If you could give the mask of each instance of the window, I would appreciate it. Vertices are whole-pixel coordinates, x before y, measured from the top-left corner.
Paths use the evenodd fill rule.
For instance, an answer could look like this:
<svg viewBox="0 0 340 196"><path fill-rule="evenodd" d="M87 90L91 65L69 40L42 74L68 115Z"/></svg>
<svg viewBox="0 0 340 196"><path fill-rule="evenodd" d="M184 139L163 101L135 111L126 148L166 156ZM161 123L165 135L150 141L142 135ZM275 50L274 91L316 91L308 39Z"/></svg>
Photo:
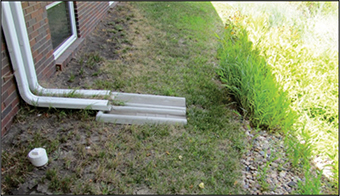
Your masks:
<svg viewBox="0 0 340 196"><path fill-rule="evenodd" d="M52 43L54 51L55 58L57 58L76 40L77 36L74 12L73 2L59 1L50 4L46 6L47 14L51 36Z"/></svg>

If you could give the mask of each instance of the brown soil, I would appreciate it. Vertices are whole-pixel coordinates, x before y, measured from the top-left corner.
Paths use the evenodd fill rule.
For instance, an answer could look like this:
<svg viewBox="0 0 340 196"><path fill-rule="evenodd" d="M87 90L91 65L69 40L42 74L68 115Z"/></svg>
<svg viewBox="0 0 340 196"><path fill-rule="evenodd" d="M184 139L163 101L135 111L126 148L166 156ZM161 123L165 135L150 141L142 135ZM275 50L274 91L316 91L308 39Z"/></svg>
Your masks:
<svg viewBox="0 0 340 196"><path fill-rule="evenodd" d="M107 79L105 73L99 71L103 64L103 59L108 60L117 60L121 59L121 51L132 45L129 36L134 29L130 29L131 24L139 20L134 15L131 7L127 4L123 2L119 2L117 5L109 9L106 17L100 22L92 33L86 37L82 46L73 58L66 66L47 82L42 81L47 87L54 88L74 88L87 89L91 88L94 80L99 79Z"/></svg>

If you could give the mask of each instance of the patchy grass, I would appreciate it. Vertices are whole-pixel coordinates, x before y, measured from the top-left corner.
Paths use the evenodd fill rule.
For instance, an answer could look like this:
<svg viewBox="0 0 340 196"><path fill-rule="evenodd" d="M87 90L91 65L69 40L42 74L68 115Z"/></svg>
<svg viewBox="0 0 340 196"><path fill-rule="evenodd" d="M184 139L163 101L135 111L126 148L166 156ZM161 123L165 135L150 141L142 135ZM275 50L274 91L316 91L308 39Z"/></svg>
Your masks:
<svg viewBox="0 0 340 196"><path fill-rule="evenodd" d="M65 193L80 194L130 194L139 193L172 194L241 194L245 192L237 181L241 176L239 160L245 149L244 134L240 129L241 122L227 106L231 104L223 87L219 83L215 72L217 40L214 35L219 32L223 25L211 4L206 2L135 2L118 4L116 11L120 12L117 21L127 21L129 25L121 25L114 28L114 33L125 32L128 43L119 42L117 52L120 58L110 59L92 54L93 62L100 60L100 64L92 63L95 69L99 69L105 80L93 78L93 82L88 82L88 87L127 92L177 96L186 97L188 125L184 126L164 125L123 125L105 124L95 121L95 112L88 110L66 110L37 108L24 106L17 117L17 122L14 129L18 131L17 137L13 140L16 145L9 147L3 154L2 168L5 170L2 176L5 180L2 186L4 192L8 193L26 180L34 179L43 184L47 184L50 192L57 194ZM26 158L29 148L38 145L48 147L49 164L40 170L41 175L32 175L32 167ZM84 58L81 64L86 65L90 61ZM41 133L36 137L26 132ZM9 153L11 149L19 153ZM105 44L112 43L108 39Z"/></svg>

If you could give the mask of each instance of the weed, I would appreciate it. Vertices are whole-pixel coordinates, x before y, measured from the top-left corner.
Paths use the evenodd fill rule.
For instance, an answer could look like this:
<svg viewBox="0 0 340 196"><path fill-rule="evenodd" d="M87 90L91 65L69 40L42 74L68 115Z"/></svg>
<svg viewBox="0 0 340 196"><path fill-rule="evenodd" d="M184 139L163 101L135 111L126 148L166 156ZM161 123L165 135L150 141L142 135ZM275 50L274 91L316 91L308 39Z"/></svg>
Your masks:
<svg viewBox="0 0 340 196"><path fill-rule="evenodd" d="M322 171L317 171L316 176L312 175L312 174L310 171L310 166L306 166L304 175L306 180L304 182L300 181L298 183L298 188L296 192L296 193L306 195L311 195L320 194L321 190L321 183Z"/></svg>
<svg viewBox="0 0 340 196"><path fill-rule="evenodd" d="M82 76L84 75L84 69L82 65L79 71L79 75ZM80 63L80 65L81 65L81 64Z"/></svg>
<svg viewBox="0 0 340 196"><path fill-rule="evenodd" d="M124 106L125 104L125 102L124 101L114 100L110 100L110 103L113 105L120 106Z"/></svg>
<svg viewBox="0 0 340 196"><path fill-rule="evenodd" d="M119 31L123 31L123 29L124 29L122 25L118 24L114 26L115 29Z"/></svg>
<svg viewBox="0 0 340 196"><path fill-rule="evenodd" d="M95 80L95 87L99 89L111 89L109 90L113 89L113 82L109 80Z"/></svg>
<svg viewBox="0 0 340 196"><path fill-rule="evenodd" d="M93 116L96 112L96 111L90 109L91 107L92 106L88 106L84 109L79 111L79 112L81 119L86 120L90 119L92 115Z"/></svg>
<svg viewBox="0 0 340 196"><path fill-rule="evenodd" d="M267 171L269 168L269 163L270 165L269 161L267 161L265 166L261 169L258 167L258 171L260 171L257 176L259 181L260 187L261 185L261 190L264 191L268 191L269 189L269 183L265 180L267 180L266 174L267 176Z"/></svg>
<svg viewBox="0 0 340 196"><path fill-rule="evenodd" d="M46 171L46 179L51 180L52 180L52 179L57 177L57 169L53 168Z"/></svg>
<svg viewBox="0 0 340 196"><path fill-rule="evenodd" d="M101 73L101 71L99 70L95 72L91 75L94 77L96 77L100 75Z"/></svg>
<svg viewBox="0 0 340 196"><path fill-rule="evenodd" d="M72 82L70 83L74 82L75 78L75 75L72 73L70 73L70 78L69 76L68 82Z"/></svg>
<svg viewBox="0 0 340 196"><path fill-rule="evenodd" d="M84 58L82 56L79 60L80 67L81 66L83 66L84 62Z"/></svg>
<svg viewBox="0 0 340 196"><path fill-rule="evenodd" d="M91 53L89 53L85 55L87 58L86 64L89 68L93 69L95 66L97 64L103 61L104 60L103 57L101 57L99 53L95 52Z"/></svg>
<svg viewBox="0 0 340 196"><path fill-rule="evenodd" d="M65 112L66 111L61 110L58 115L58 118L61 119L65 118L67 115Z"/></svg>
<svg viewBox="0 0 340 196"><path fill-rule="evenodd" d="M48 169L46 172L46 179L50 180L49 188L54 191L61 191L65 193L71 192L70 191L70 189L72 185L73 180L71 176L67 176L61 177L56 167L51 169Z"/></svg>
<svg viewBox="0 0 340 196"><path fill-rule="evenodd" d="M116 34L117 32L117 30L115 29L106 29L107 32L110 32Z"/></svg>
<svg viewBox="0 0 340 196"><path fill-rule="evenodd" d="M100 194L107 195L111 194L114 189L112 186L112 185L102 182L99 184L101 185L100 188Z"/></svg>

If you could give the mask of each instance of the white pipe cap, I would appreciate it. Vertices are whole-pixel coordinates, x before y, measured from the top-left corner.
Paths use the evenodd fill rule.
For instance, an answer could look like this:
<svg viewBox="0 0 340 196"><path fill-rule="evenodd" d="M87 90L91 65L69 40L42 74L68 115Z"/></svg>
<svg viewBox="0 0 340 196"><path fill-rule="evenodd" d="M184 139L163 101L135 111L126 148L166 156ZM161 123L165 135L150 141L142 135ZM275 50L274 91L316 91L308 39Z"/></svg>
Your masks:
<svg viewBox="0 0 340 196"><path fill-rule="evenodd" d="M28 157L31 163L35 166L39 167L45 165L48 161L48 159L46 151L44 148L35 148L29 152Z"/></svg>

